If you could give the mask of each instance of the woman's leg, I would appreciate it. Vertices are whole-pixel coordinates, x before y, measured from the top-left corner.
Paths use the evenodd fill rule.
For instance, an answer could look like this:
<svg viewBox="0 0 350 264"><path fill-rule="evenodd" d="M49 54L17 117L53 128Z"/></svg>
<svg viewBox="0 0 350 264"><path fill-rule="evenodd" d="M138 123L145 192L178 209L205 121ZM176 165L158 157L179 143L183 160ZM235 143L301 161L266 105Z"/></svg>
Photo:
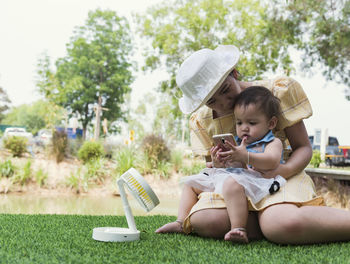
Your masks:
<svg viewBox="0 0 350 264"><path fill-rule="evenodd" d="M247 221L248 217L248 203L245 192L244 188L236 181L232 177L228 177L225 181L223 185L223 195L227 208L228 214L230 221L230 231L225 235L224 239L233 241L231 242L236 242L247 243L248 241L246 230Z"/></svg>
<svg viewBox="0 0 350 264"><path fill-rule="evenodd" d="M223 239L225 235L231 230L231 225L228 213L226 207L221 209L207 209L201 210L196 212L191 215L190 220L194 232L198 234L199 236L212 238ZM249 240L257 240L263 238L259 225L258 221L257 212L249 212L247 224L247 234Z"/></svg>
<svg viewBox="0 0 350 264"><path fill-rule="evenodd" d="M184 184L184 185L181 196L180 201L178 212L178 219L177 217L178 222L173 222L166 224L159 228L154 232L158 233L169 233L176 232L181 233L182 231L182 224L184 220L188 215L193 206L198 200L198 196L202 191L186 184Z"/></svg>
<svg viewBox="0 0 350 264"><path fill-rule="evenodd" d="M283 244L306 244L327 242L346 241L350 241L350 212L344 210L323 206L306 206L298 207L292 204L279 204L271 206L259 213L259 221L261 229L265 237L272 242Z"/></svg>

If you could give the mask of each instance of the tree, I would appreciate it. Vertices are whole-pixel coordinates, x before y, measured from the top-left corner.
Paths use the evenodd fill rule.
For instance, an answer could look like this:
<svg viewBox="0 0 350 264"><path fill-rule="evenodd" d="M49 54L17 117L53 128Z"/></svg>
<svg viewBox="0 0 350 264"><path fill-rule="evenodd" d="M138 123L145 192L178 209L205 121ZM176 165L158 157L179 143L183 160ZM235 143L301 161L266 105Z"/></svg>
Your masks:
<svg viewBox="0 0 350 264"><path fill-rule="evenodd" d="M24 104L17 107L13 107L5 116L3 122L8 125L21 126L25 126L27 130L33 134L36 134L40 129L49 127L53 127L59 125L65 115L64 110L57 106L53 106L52 103L42 100L40 100L29 105Z"/></svg>
<svg viewBox="0 0 350 264"><path fill-rule="evenodd" d="M38 80L37 84L41 93L54 102L68 110L70 116L77 115L82 124L85 136L87 127L95 117L94 108L99 107L107 108L108 111L102 111L102 119L106 119L111 121L124 120L125 112L121 107L124 102L124 95L129 93L131 89L130 85L133 80L131 72L132 65L130 58L132 50L131 39L131 35L128 22L125 18L119 17L112 11L103 11L99 9L93 12L89 12L85 25L77 28L76 29L73 36L67 46L67 56L59 59L55 62L56 70L54 73L50 68L50 61L46 56L39 61Z"/></svg>
<svg viewBox="0 0 350 264"><path fill-rule="evenodd" d="M4 117L4 112L8 110L9 109L9 105L11 102L5 90L1 87L0 88L0 123Z"/></svg>
<svg viewBox="0 0 350 264"><path fill-rule="evenodd" d="M292 28L296 38L300 39L296 47L304 52L302 68L307 71L312 73L316 63L320 64L324 75L328 79L343 83L350 88L350 0L319 0L287 1L287 3L282 3L276 0L274 4L270 6L270 13L273 14L270 19L271 23L278 25L278 29L282 28L284 32L289 28Z"/></svg>
<svg viewBox="0 0 350 264"><path fill-rule="evenodd" d="M274 71L279 67L284 69L287 73L291 72L291 59L287 49L291 43L297 42L293 34L284 34L271 28L276 25L269 21L268 8L255 0L237 0L233 1L213 0L176 0L164 2L148 9L145 15L139 15L135 17L138 25L138 30L144 39L150 41L150 47L145 49L145 63L144 70L153 70L164 66L169 74L169 79L161 82L159 90L172 96L171 113L179 125L182 115L177 105L177 101L181 94L175 83L176 73L182 61L194 51L203 48L214 48L221 44L234 44L239 47L242 52L238 66L239 71L244 75L246 80L259 79L266 71Z"/></svg>

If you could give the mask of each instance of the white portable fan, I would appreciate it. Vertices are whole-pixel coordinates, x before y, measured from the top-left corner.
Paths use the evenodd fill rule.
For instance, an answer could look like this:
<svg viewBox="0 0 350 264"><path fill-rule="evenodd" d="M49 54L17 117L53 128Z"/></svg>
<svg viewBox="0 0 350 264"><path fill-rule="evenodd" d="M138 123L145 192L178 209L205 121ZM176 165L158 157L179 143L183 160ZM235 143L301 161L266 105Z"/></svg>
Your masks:
<svg viewBox="0 0 350 264"><path fill-rule="evenodd" d="M148 212L152 210L156 206L159 204L159 199L145 180L136 169L131 168L123 174L117 181L128 225L128 228L112 227L102 227L94 228L92 237L96 240L107 242L119 242L139 240L140 238L140 232L136 228L134 217L130 208L125 191L124 186L125 184L134 197L144 209Z"/></svg>

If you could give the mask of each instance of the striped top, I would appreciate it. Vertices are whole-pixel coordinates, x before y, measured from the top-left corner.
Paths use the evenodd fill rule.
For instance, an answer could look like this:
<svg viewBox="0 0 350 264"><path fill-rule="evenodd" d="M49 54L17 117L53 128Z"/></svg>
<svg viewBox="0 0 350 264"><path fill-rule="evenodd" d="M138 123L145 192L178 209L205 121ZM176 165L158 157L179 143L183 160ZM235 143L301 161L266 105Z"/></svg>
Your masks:
<svg viewBox="0 0 350 264"><path fill-rule="evenodd" d="M271 90L274 95L280 99L282 112L277 125L273 131L274 135L280 139L283 143L284 160L286 160L290 154L291 150L288 141L284 132L284 128L289 127L312 115L312 109L309 101L304 91L299 83L290 77L278 77L274 79L268 80L255 81L252 85L263 86ZM213 113L211 109L205 106L204 106L191 115L189 123L191 144L192 150L195 155L210 156L210 149L213 145L212 136L216 134L231 133L236 136L235 123L235 118L233 113L225 116L213 119Z"/></svg>

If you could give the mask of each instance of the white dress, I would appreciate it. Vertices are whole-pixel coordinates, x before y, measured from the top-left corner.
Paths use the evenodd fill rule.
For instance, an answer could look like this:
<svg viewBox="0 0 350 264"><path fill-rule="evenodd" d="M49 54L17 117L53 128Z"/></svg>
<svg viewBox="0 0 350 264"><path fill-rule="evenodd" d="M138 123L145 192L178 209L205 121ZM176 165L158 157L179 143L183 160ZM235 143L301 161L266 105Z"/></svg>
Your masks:
<svg viewBox="0 0 350 264"><path fill-rule="evenodd" d="M260 173L251 169L235 168L206 168L198 174L185 177L180 181L183 183L206 192L214 192L222 195L223 184L228 177L233 177L238 183L244 187L246 195L250 198L253 203L257 203L266 196L274 193L278 191L280 187L284 186L286 181L283 177L279 175L274 178L267 179L262 177ZM274 139L272 132L271 131L265 135L264 138L247 146L247 150L250 152L263 152L266 144ZM258 146L262 151L257 150Z"/></svg>

